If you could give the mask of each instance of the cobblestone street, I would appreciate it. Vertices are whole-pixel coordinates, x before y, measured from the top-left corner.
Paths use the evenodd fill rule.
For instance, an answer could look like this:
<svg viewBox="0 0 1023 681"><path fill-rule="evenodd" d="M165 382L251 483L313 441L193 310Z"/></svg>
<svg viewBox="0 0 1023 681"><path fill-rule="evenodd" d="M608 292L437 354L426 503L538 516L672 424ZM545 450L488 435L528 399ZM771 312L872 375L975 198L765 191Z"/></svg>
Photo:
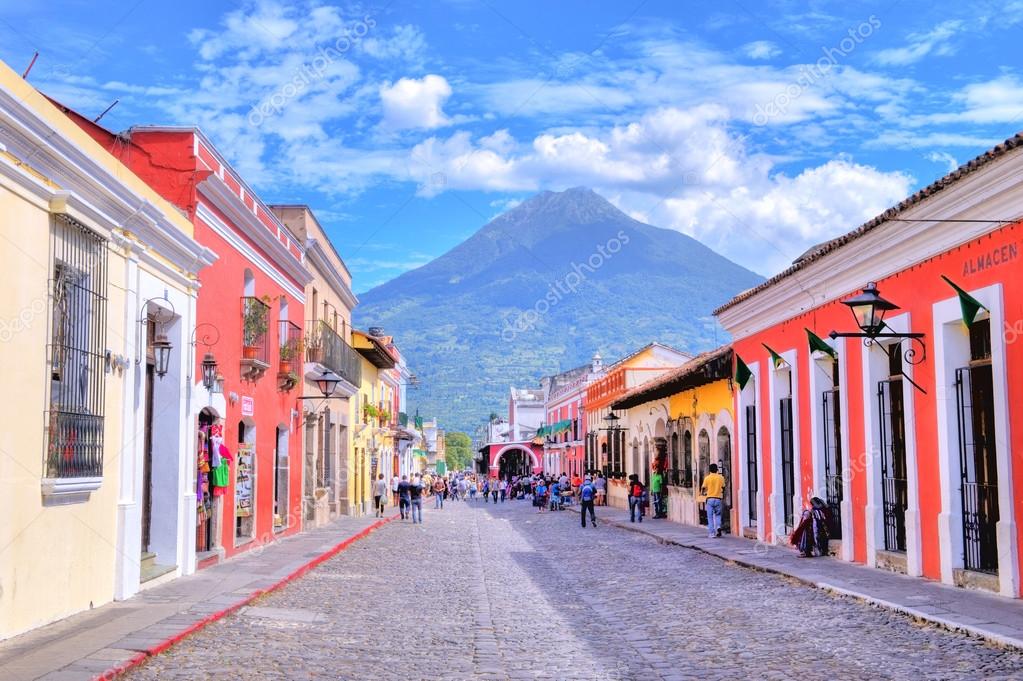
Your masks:
<svg viewBox="0 0 1023 681"><path fill-rule="evenodd" d="M522 501L500 505L448 503L443 511L426 510L423 526L397 520L285 588L210 626L127 675L131 679L594 679L892 679L1023 678L1023 656L967 637L913 623L906 618L798 585L784 578L726 564L717 558L607 526L581 530L578 516L569 512L540 514Z"/></svg>

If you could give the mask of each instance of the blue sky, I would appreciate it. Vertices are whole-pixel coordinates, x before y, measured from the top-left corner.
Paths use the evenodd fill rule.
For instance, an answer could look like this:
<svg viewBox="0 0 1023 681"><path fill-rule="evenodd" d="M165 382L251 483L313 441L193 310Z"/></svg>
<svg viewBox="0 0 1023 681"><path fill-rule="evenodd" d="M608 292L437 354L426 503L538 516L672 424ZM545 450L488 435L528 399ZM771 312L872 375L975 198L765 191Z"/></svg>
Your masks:
<svg viewBox="0 0 1023 681"><path fill-rule="evenodd" d="M443 0L337 5L320 2L107 2L93 0L35 3L0 0L0 57L19 71L40 51L29 80L48 94L94 117L116 99L121 101L102 121L116 131L138 124L199 124L266 202L307 203L313 207L355 275L355 290L363 291L450 249L503 210L539 190L589 185L637 219L686 232L755 271L769 276L813 244L842 233L1023 127L1023 82L1018 61L1023 0L964 3L872 2L621 2Z"/></svg>

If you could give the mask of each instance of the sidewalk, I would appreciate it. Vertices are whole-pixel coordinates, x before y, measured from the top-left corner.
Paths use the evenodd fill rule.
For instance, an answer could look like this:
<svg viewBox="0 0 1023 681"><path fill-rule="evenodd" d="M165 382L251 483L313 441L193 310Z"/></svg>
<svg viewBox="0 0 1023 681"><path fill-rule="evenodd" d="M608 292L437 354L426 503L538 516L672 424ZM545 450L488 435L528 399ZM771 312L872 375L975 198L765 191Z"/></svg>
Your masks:
<svg viewBox="0 0 1023 681"><path fill-rule="evenodd" d="M100 678L110 678L160 652L202 627L246 605L256 598L293 580L397 516L381 519L343 517L323 527L290 537L193 574L144 591L129 600L111 603L71 617L0 643L0 677L6 681L41 679L48 681L89 681Z"/></svg>
<svg viewBox="0 0 1023 681"><path fill-rule="evenodd" d="M998 644L1023 649L1023 601L952 586L829 558L800 558L794 549L766 544L729 535L719 538L707 538L705 529L647 517L643 523L630 523L628 511L611 507L597 507L598 525L607 524L648 535L663 543L697 550L752 569L788 576L810 586L853 598L955 631L965 632ZM578 512L578 506L570 506L571 510Z"/></svg>

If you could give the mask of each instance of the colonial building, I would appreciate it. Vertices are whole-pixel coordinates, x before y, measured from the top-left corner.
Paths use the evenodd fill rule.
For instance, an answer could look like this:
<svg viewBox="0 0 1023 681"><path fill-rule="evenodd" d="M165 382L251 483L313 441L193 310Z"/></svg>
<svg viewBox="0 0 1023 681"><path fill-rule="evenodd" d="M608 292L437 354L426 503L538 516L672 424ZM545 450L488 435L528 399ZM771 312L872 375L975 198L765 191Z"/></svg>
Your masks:
<svg viewBox="0 0 1023 681"><path fill-rule="evenodd" d="M381 372L394 369L397 363L392 340L376 327L365 332L357 330L352 331L352 345L361 356L361 381L358 399L352 403L353 443L352 452L347 465L347 513L357 515L369 512L371 504L371 481L379 471L381 457L393 443L393 436L391 432L392 407L385 394L386 390L380 376Z"/></svg>
<svg viewBox="0 0 1023 681"><path fill-rule="evenodd" d="M764 541L784 542L805 503L814 495L826 500L833 514L834 552L842 559L1019 597L1020 527L1023 511L1018 498L1023 472L1012 452L1023 451L1023 344L1016 342L1023 328L1023 288L1020 275L1023 199L1023 136L1017 135L847 234L809 251L784 272L733 299L716 312L721 323L733 336L738 369L734 405L737 421L733 470L738 473L736 531L748 529Z"/></svg>
<svg viewBox="0 0 1023 681"><path fill-rule="evenodd" d="M197 349L188 389L201 391L205 399L196 405L197 435L191 449L196 515L194 538L200 568L302 528L302 424L300 398L302 378L293 366L302 344L306 284L313 278L304 266L305 244L274 215L197 127L135 127L117 135L74 113L67 112L75 122L190 219L197 241L218 254L216 263L202 272L196 324L189 340ZM214 363L222 379L216 382L216 391L206 390L201 378L204 363Z"/></svg>
<svg viewBox="0 0 1023 681"><path fill-rule="evenodd" d="M609 480L608 503L622 507L628 506L625 482L628 469L647 471L651 468L651 450L640 448L645 436L648 440L654 435L640 430L640 424L632 426L612 409L612 404L630 390L657 378L691 359L690 355L659 343L651 343L606 368L605 375L587 385L584 406L586 437L584 460L586 470L600 469ZM632 463L626 461L630 457L635 458Z"/></svg>
<svg viewBox="0 0 1023 681"><path fill-rule="evenodd" d="M723 501L723 528L729 529L729 514L734 505L732 490L732 443L735 431L732 407L732 350L726 346L698 356L680 367L629 391L611 404L611 408L623 414L623 420L634 432L631 456L626 456L626 474L636 473L648 481L653 470L662 471L666 487L668 516L670 520L692 525L707 524L706 511L699 499L700 484L711 463L716 463L728 484Z"/></svg>
<svg viewBox="0 0 1023 681"><path fill-rule="evenodd" d="M598 352L588 364L541 380L544 397L546 417L545 423L537 434L544 439L544 470L553 473L565 472L571 476L580 475L584 472L584 446L583 407L587 386L599 377L603 371L602 361Z"/></svg>
<svg viewBox="0 0 1023 681"><path fill-rule="evenodd" d="M184 453L196 430L189 413L198 396L179 386L196 373L190 339L196 318L197 273L216 257L193 239L193 224L100 146L23 79L0 62L0 272L4 278L0 307L0 337L5 351L0 388L8 398L0 441L0 547L0 639L137 592L145 575L141 569L146 552L156 552L174 575L194 570L194 550L190 544L195 498Z"/></svg>
<svg viewBox="0 0 1023 681"><path fill-rule="evenodd" d="M310 527L320 526L344 511L343 488L347 483L344 474L352 444L351 399L358 393L361 382L361 363L359 355L349 344L352 312L358 301L351 289L351 273L307 205L277 205L270 209L304 245L307 266L313 277L305 289L307 318L304 322L304 334L290 369L302 376L304 439L302 468L303 522ZM330 399L325 399L318 382L328 370L340 378Z"/></svg>

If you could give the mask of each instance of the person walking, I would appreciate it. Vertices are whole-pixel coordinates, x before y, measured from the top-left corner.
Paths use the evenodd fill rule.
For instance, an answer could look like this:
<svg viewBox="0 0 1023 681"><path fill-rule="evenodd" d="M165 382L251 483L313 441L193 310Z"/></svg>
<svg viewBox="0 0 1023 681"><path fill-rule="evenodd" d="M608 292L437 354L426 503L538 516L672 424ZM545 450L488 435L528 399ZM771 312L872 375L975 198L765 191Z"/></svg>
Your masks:
<svg viewBox="0 0 1023 681"><path fill-rule="evenodd" d="M384 477L383 473L380 473L373 487L373 495L374 501L375 517L383 517L388 493L388 485Z"/></svg>
<svg viewBox="0 0 1023 681"><path fill-rule="evenodd" d="M475 501L477 497L478 489L478 483L474 480L470 480L468 488L469 494L469 498L471 501Z"/></svg>
<svg viewBox="0 0 1023 681"><path fill-rule="evenodd" d="M664 486L663 474L659 470L655 470L651 478L650 490L652 497L654 515L653 519L662 519L667 518L666 504L664 502L664 496L663 492Z"/></svg>
<svg viewBox="0 0 1023 681"><path fill-rule="evenodd" d="M397 491L399 500L398 505L401 519L404 520L408 518L410 514L411 502L410 491L411 487L407 476L403 475L400 480Z"/></svg>
<svg viewBox="0 0 1023 681"><path fill-rule="evenodd" d="M636 517L638 514L638 522L642 523L644 512L644 506L646 499L646 487L639 479L638 474L631 474L629 477L629 492L628 501L630 513L630 522L636 522Z"/></svg>
<svg viewBox="0 0 1023 681"><path fill-rule="evenodd" d="M400 477L395 473L391 481L392 505L399 506L399 498L398 487L400 483Z"/></svg>
<svg viewBox="0 0 1023 681"><path fill-rule="evenodd" d="M410 506L412 521L416 525L418 517L418 523L422 524L422 499L424 488L421 476L418 473L410 484Z"/></svg>
<svg viewBox="0 0 1023 681"><path fill-rule="evenodd" d="M498 503L499 489L499 485L497 480L493 480L490 487L492 500L495 505Z"/></svg>
<svg viewBox="0 0 1023 681"><path fill-rule="evenodd" d="M498 486L500 498L500 502L503 503L505 502L507 494L507 490L508 484L506 479L503 478L499 481Z"/></svg>
<svg viewBox="0 0 1023 681"><path fill-rule="evenodd" d="M706 498L705 504L708 524L708 537L722 537L721 524L723 492L725 487L725 479L718 471L718 465L711 463L708 468L709 472L704 478L701 485L701 492Z"/></svg>
<svg viewBox="0 0 1023 681"><path fill-rule="evenodd" d="M598 472L593 486L596 488L596 505L606 506L606 480L602 473Z"/></svg>
<svg viewBox="0 0 1023 681"><path fill-rule="evenodd" d="M444 498L446 489L446 484L443 478L438 477L433 484L433 489L435 500L435 509L443 509Z"/></svg>
<svg viewBox="0 0 1023 681"><path fill-rule="evenodd" d="M589 513L592 527L596 527L596 522L594 505L597 492L591 478L588 474L579 488L580 512L582 527L586 528L586 520L587 510Z"/></svg>
<svg viewBox="0 0 1023 681"><path fill-rule="evenodd" d="M541 478L537 483L534 492L534 503L538 508L538 513L543 513L545 509L547 488L543 479Z"/></svg>

